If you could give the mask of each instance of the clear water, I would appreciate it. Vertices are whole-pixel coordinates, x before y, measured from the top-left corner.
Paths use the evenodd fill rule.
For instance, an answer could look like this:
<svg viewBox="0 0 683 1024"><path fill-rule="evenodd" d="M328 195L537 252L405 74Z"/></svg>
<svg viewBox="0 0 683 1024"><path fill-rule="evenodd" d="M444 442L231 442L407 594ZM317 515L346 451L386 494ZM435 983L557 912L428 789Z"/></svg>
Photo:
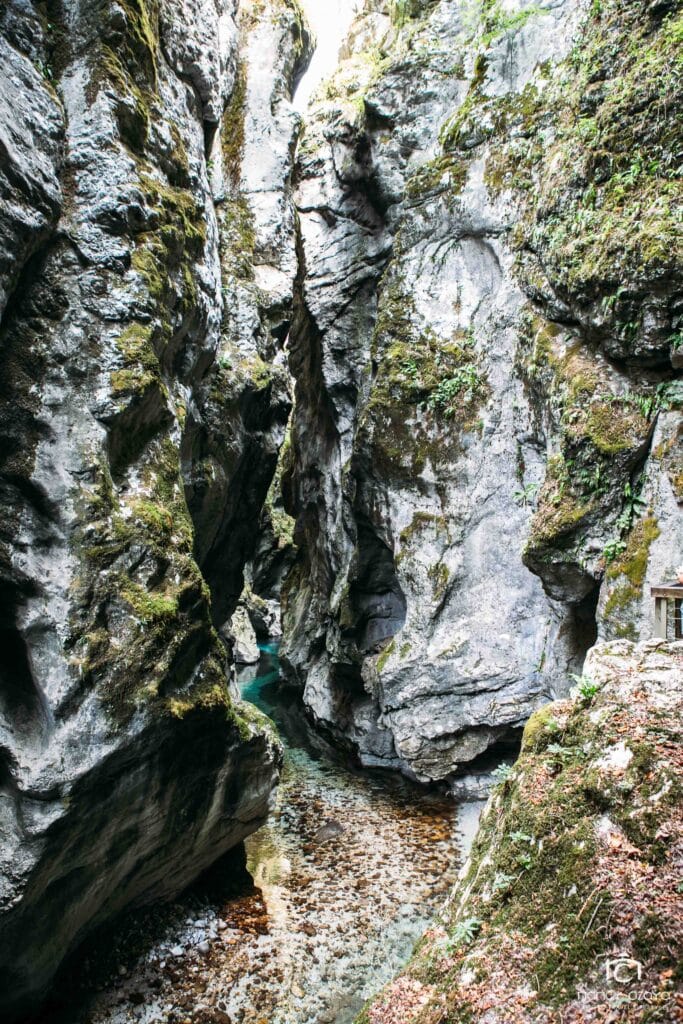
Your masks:
<svg viewBox="0 0 683 1024"><path fill-rule="evenodd" d="M458 817L452 800L416 787L392 773L357 772L309 730L295 695L279 684L276 646L265 647L260 665L242 678L242 695L273 717L285 742L285 764L274 810L267 824L246 842L247 870L238 893L218 899L194 892L161 914L148 941L134 958L120 954L124 967L113 966L100 991L77 1019L97 1024L172 1022L211 1024L350 1024L368 997L401 967L455 879L459 863Z"/></svg>
<svg viewBox="0 0 683 1024"><path fill-rule="evenodd" d="M264 1007L268 1024L341 1024L352 1021L365 1000L403 964L453 881L457 870L456 810L452 802L418 788L390 773L356 772L307 728L292 694L278 687L277 648L266 648L258 674L242 683L242 694L274 719L286 744L285 765L276 808L269 823L247 841L247 866L261 892L269 923L268 933L242 952L248 962L257 951L265 954L263 972L256 977L242 972L227 1007L236 1021L257 1022Z"/></svg>

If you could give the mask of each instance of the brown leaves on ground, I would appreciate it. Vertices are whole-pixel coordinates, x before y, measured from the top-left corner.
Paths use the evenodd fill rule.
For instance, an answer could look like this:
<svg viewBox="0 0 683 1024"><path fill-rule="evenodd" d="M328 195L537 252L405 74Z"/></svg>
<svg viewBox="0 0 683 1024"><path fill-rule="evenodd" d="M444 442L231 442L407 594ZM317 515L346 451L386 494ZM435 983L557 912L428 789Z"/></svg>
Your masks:
<svg viewBox="0 0 683 1024"><path fill-rule="evenodd" d="M529 729L530 737L509 781L498 787L485 813L466 874L454 891L443 913L443 925L428 932L404 974L387 987L366 1013L369 1024L672 1024L683 1019L683 1005L676 991L683 951L683 902L680 889L683 861L683 808L681 804L683 693L683 643L648 642L637 646L622 640L595 648L585 670L601 687L595 696L549 706Z"/></svg>

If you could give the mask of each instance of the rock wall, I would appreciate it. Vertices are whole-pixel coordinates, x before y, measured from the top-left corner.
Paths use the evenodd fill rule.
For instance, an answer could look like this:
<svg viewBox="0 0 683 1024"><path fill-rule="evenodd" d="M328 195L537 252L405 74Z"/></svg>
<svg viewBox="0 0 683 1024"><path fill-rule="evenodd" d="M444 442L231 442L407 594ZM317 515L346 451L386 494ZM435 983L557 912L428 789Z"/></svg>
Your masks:
<svg viewBox="0 0 683 1024"><path fill-rule="evenodd" d="M0 716L0 1009L8 1021L37 1004L63 958L92 930L127 905L172 895L263 821L279 768L281 748L265 719L230 695L228 655L216 632L234 610L290 411L287 373L280 363L296 269L290 172L299 123L288 102L307 56L308 39L295 3L163 0L8 0L1 11L0 190L0 549L3 647Z"/></svg>
<svg viewBox="0 0 683 1024"><path fill-rule="evenodd" d="M678 878L683 830L680 779L680 735L683 713L679 683L683 669L683 643L652 641L639 644L621 640L596 645L588 656L585 678L572 699L548 705L528 720L519 762L491 794L470 856L438 922L425 934L406 970L366 1007L357 1024L464 1022L478 1020L498 1024L559 1024L563 1021L675 1021L680 1005L675 982L683 940Z"/></svg>
<svg viewBox="0 0 683 1024"><path fill-rule="evenodd" d="M355 749L364 763L394 766L423 780L449 780L494 747L514 738L534 709L564 691L597 637L648 637L653 629L649 585L673 574L683 551L680 408L680 264L674 208L681 187L674 164L681 131L674 114L680 5L552 0L544 3L439 0L406 4L369 2L353 27L339 72L319 94L299 150L297 198L301 264L290 347L296 394L292 441L295 463L283 481L300 553L284 589L285 662L316 722Z"/></svg>
<svg viewBox="0 0 683 1024"><path fill-rule="evenodd" d="M424 781L453 779L517 736L533 711L565 689L596 638L644 639L652 632L649 585L671 575L682 560L681 382L680 125L675 115L682 5L675 0L625 4L609 0L367 0L348 37L340 69L321 91L296 158L299 123L289 102L311 46L296 0L6 0L0 13L3 87L0 102L0 606L4 656L0 670L0 1008L10 1020L39 1001L62 959L93 929L128 904L170 895L263 820L279 765L280 749L264 719L243 707L230 690L231 639L249 615L260 639L272 630L274 600L284 590L284 661L313 718L370 765L392 766Z"/></svg>

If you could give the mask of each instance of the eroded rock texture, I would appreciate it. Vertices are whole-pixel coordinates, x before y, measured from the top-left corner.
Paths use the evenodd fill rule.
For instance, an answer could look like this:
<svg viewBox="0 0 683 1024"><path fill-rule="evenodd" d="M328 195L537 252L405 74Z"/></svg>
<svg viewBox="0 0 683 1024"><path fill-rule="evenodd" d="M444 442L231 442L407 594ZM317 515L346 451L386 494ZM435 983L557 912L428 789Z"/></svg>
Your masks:
<svg viewBox="0 0 683 1024"><path fill-rule="evenodd" d="M285 587L285 662L315 720L357 749L364 763L394 765L423 780L449 779L493 746L514 736L533 710L564 689L597 636L651 636L650 583L673 575L683 549L680 416L680 262L674 209L680 186L675 167L681 132L674 112L680 4L487 2L368 3L352 31L339 73L321 92L300 148L298 194L301 267L291 345L291 367L297 382L293 438L295 465L284 481L301 553Z"/></svg>
<svg viewBox="0 0 683 1024"><path fill-rule="evenodd" d="M228 692L229 659L216 631L234 611L289 413L287 374L279 365L295 274L290 177L298 123L288 103L308 42L298 12L288 1L239 5L231 0L96 0L35 3L9 0L0 15L3 84L0 105L0 439L3 678L0 693L0 1003L5 1021L35 1005L61 961L91 930L128 904L172 895L263 821L282 755L269 725ZM265 134L270 138L269 160L255 161L254 148Z"/></svg>

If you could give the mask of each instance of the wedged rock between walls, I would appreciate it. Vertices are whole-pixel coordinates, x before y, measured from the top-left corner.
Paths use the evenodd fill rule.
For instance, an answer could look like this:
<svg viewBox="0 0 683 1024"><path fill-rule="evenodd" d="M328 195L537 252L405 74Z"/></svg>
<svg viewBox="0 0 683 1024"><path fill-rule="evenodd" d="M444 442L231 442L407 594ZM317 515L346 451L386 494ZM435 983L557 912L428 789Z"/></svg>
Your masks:
<svg viewBox="0 0 683 1024"><path fill-rule="evenodd" d="M316 723L355 750L363 764L393 766L421 780L453 780L515 739L532 711L565 691L596 638L652 636L651 584L674 573L683 553L681 470L681 258L675 211L681 184L674 171L681 127L676 118L676 41L680 36L680 4L583 3L578 0L495 3L438 0L405 4L368 2L352 28L340 69L317 96L299 149L297 197L300 261L289 360L296 383L291 463L282 480L288 511L296 517L297 559L283 587L284 664Z"/></svg>
<svg viewBox="0 0 683 1024"><path fill-rule="evenodd" d="M521 756L507 778L496 787L485 809L471 854L438 920L422 939L404 972L367 1005L356 1024L428 1024L479 1021L513 1024L559 1024L563 1021L674 1021L680 1005L677 983L683 937L679 893L682 828L681 753L683 642L617 640L596 645L588 655L585 681L571 699L550 704L532 716L525 729Z"/></svg>
<svg viewBox="0 0 683 1024"><path fill-rule="evenodd" d="M282 355L296 270L290 173L299 123L288 102L310 46L298 7L288 0L265 3L170 0L8 0L0 14L3 84L0 94L0 445L3 651L0 699L0 1013L7 1022L36 1007L63 959L96 927L130 904L171 896L265 820L282 750L267 720L229 691L230 658L216 632L234 611L289 415L290 397ZM255 155L264 135L270 139L267 161Z"/></svg>

